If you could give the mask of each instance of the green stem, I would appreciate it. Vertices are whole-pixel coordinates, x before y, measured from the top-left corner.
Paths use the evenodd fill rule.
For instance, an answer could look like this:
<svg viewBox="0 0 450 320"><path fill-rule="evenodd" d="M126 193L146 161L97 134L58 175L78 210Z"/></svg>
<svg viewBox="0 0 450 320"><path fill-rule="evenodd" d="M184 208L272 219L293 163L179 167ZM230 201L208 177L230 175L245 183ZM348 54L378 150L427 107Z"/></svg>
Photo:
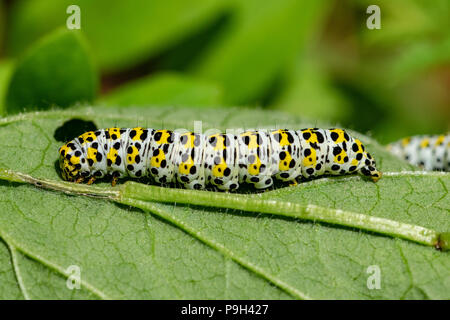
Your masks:
<svg viewBox="0 0 450 320"><path fill-rule="evenodd" d="M13 182L24 183L29 183L41 188L54 190L68 194L73 194L84 195L94 197L105 198L113 200L119 196L119 190L115 189L107 189L99 187L92 186L84 184L76 184L71 182L48 180L50 179L41 179L33 177L29 175L18 172L11 170L0 168L0 179L9 181Z"/></svg>
<svg viewBox="0 0 450 320"><path fill-rule="evenodd" d="M398 221L336 209L320 207L315 205L304 205L287 201L262 199L261 194L253 194L249 195L167 188L142 184L129 181L114 188L104 188L68 182L36 178L22 173L0 168L0 179L16 182L33 184L37 187L59 191L68 194L75 194L103 198L123 204L132 204L135 200L142 201L151 201L167 203L179 203L202 206L233 209L250 212L257 212L307 220L317 221L360 229L394 237L398 237L422 244L445 250L450 249L450 233L440 233L434 230L415 225L403 223Z"/></svg>
<svg viewBox="0 0 450 320"><path fill-rule="evenodd" d="M152 201L170 203L179 203L204 206L233 209L250 212L258 212L327 223L345 226L405 239L426 245L438 247L444 249L448 249L448 235L441 234L436 231L419 226L404 223L388 219L335 209L326 208L313 205L304 205L285 201L261 199L259 194L248 195L200 191L181 189L172 189L146 185L129 181L121 185L120 200L131 198L146 201Z"/></svg>

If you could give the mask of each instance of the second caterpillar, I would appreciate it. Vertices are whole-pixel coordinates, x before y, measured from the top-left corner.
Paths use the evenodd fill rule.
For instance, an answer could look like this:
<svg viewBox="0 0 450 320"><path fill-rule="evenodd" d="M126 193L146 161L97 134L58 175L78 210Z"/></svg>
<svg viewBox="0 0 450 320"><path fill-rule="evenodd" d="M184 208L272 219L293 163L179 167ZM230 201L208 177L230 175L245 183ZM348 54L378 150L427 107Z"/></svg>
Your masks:
<svg viewBox="0 0 450 320"><path fill-rule="evenodd" d="M450 171L450 133L440 135L420 135L408 137L390 144L387 147L390 152L412 164L421 167L425 170L430 171Z"/></svg>
<svg viewBox="0 0 450 320"><path fill-rule="evenodd" d="M299 177L311 178L323 175L342 175L352 173L358 173L377 181L381 176L381 172L377 170L375 161L358 139L352 137L342 129L325 129L313 128L298 130L281 129L277 130L244 131L238 134L220 133L208 135L137 127L139 128L111 128L87 132L62 146L59 151L62 177L68 181L93 183L97 179L110 175L114 186L120 177L138 178L147 176L160 184L179 183L190 189L203 189L209 185L221 190L234 190L244 183L248 183L259 189L270 187L275 179L287 182L295 181Z"/></svg>

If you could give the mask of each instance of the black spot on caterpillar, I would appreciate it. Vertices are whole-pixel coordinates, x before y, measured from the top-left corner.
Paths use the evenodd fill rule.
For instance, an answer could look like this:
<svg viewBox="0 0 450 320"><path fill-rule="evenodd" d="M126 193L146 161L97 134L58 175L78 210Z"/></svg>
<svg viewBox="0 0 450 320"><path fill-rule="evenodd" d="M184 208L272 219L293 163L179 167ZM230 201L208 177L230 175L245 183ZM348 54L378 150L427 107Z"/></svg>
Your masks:
<svg viewBox="0 0 450 320"><path fill-rule="evenodd" d="M137 178L147 176L160 184L175 182L181 183L185 188L202 189L210 185L221 190L233 190L239 188L239 184L248 183L259 189L270 187L275 179L286 182L293 181L299 177L311 178L323 175L341 175L356 172L377 181L382 174L377 170L375 161L367 151L359 140L350 136L343 129L322 129L314 128L299 130L289 130L285 129L271 130L247 131L236 135L223 133L208 135L137 127L129 129L112 128L87 132L60 147L60 166L63 178L68 181L93 183L95 179L112 175L114 185L119 177Z"/></svg>

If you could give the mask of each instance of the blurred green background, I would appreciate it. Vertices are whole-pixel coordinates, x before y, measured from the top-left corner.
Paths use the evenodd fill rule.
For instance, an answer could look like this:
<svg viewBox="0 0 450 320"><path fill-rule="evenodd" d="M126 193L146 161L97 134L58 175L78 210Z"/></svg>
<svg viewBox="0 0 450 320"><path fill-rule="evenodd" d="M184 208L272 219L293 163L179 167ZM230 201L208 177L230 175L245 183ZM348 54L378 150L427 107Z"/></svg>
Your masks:
<svg viewBox="0 0 450 320"><path fill-rule="evenodd" d="M78 104L115 105L161 105L213 107L241 106L282 110L312 119L369 133L384 143L412 134L447 132L450 121L450 0L444 0L354 0L332 1L284 0L114 0L1 0L0 5L0 110L3 116L20 112L70 106ZM377 4L381 10L381 30L369 30L366 26L367 6ZM66 22L70 15L65 12L72 3L81 8L81 30L67 30Z"/></svg>

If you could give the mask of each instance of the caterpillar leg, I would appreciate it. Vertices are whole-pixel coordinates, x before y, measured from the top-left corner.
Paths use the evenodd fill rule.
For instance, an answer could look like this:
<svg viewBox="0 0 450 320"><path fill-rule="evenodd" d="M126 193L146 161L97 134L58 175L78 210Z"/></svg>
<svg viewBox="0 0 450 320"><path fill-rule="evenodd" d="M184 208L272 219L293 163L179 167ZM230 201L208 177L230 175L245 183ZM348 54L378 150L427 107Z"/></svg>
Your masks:
<svg viewBox="0 0 450 320"><path fill-rule="evenodd" d="M82 176L78 177L75 181L75 183L82 183L84 181L84 177Z"/></svg>
<svg viewBox="0 0 450 320"><path fill-rule="evenodd" d="M89 185L93 184L95 182L96 178L93 176L91 177L90 178L87 183Z"/></svg>
<svg viewBox="0 0 450 320"><path fill-rule="evenodd" d="M297 186L298 184L297 180L295 179L291 181L289 181L289 186Z"/></svg>
<svg viewBox="0 0 450 320"><path fill-rule="evenodd" d="M111 182L111 186L113 187L117 184L119 177L119 176L120 175L116 174L113 173L112 181Z"/></svg>

